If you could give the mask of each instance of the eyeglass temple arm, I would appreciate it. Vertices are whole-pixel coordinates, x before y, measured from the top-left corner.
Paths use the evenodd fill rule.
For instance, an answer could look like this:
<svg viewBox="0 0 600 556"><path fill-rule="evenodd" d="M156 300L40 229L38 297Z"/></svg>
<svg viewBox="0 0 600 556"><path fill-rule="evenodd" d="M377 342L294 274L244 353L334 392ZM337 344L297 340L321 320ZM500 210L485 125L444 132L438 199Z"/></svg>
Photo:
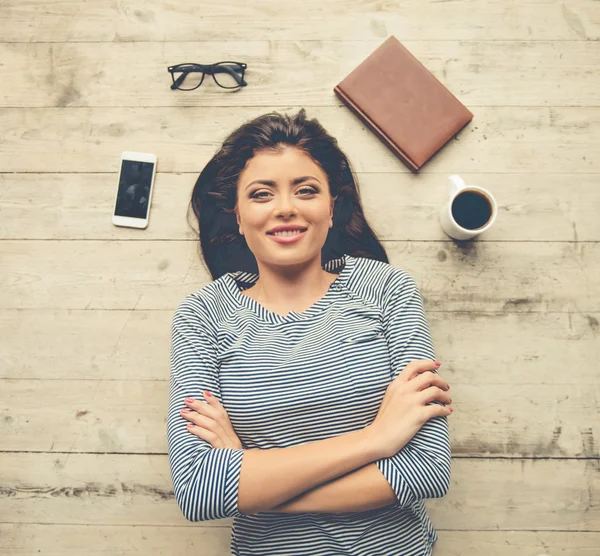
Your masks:
<svg viewBox="0 0 600 556"><path fill-rule="evenodd" d="M171 86L171 89L174 90L182 83L189 72L183 72L173 83Z"/></svg>

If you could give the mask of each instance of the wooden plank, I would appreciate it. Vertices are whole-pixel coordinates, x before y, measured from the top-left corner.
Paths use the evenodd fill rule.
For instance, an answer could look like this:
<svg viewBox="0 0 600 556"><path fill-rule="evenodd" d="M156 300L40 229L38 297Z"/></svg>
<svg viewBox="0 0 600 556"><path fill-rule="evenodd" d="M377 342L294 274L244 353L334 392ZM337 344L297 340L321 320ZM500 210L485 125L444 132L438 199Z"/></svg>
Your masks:
<svg viewBox="0 0 600 556"><path fill-rule="evenodd" d="M81 556L84 546L86 556L105 556L109 555L130 556L142 554L149 555L169 555L194 553L204 556L231 556L230 545L231 527L213 526L201 524L197 527L164 526L160 525L146 526L127 525L123 526L97 525L29 524L25 526L17 524L0 524L0 545L3 549L3 553L12 556L29 556L37 551L47 556ZM584 546L592 540L594 534L570 533L574 541L573 546ZM566 538L564 534L556 540Z"/></svg>
<svg viewBox="0 0 600 556"><path fill-rule="evenodd" d="M132 525L187 526L197 531L203 527L231 526L231 519L193 523L184 518L174 498L167 455L152 455L0 453L0 468L4 471L0 492L3 523L40 524ZM451 487L445 497L425 501L434 525L443 530L480 530L484 531L557 529L563 532L600 532L600 477L598 460L535 460L467 459L455 458L452 462Z"/></svg>
<svg viewBox="0 0 600 556"><path fill-rule="evenodd" d="M158 454L167 452L164 424L168 392L168 381L100 380L14 380L2 379L3 417L0 427L4 439L2 450L41 452L150 453ZM600 457L594 438L600 438L600 422L587 419L597 411L597 400L600 396L600 386L585 384L542 385L538 384L519 385L519 396L515 396L515 385L497 384L487 389L454 381L445 373L451 385L454 412L450 418L453 454L468 456L500 455L508 457L572 457L581 458ZM168 377L168 365L164 373Z"/></svg>
<svg viewBox="0 0 600 556"><path fill-rule="evenodd" d="M27 174L0 174L0 239L140 239L140 230L112 226L111 221L118 174ZM478 174L462 173L465 182L486 187L497 197L499 215L493 227L478 237L477 241L499 240L510 241L600 241L600 221L597 217L597 208L600 204L599 178L597 174L579 174L576 179L567 174ZM438 215L447 194L447 176L433 173L392 175L360 172L356 176L365 215L381 240L437 240L443 238ZM197 239L192 212L187 220L186 213L197 174L169 174L157 173L149 226L143 233L144 240L171 239Z"/></svg>
<svg viewBox="0 0 600 556"><path fill-rule="evenodd" d="M158 157L157 171L166 172L199 172L210 159L228 135L245 122L266 113L266 108L238 106L233 112L229 107L165 107L31 108L7 108L0 110L0 154L4 172L118 172L121 151L132 150L157 153ZM572 174L600 173L600 109L593 107L480 107L475 110L475 119L430 160L422 172L458 173L471 172L502 173L562 173ZM410 173L403 163L348 109L340 105L336 107L313 107L306 111L309 118L316 118L337 141L348 157L354 171ZM293 115L301 106L275 106L268 110Z"/></svg>
<svg viewBox="0 0 600 556"><path fill-rule="evenodd" d="M165 432L166 402L168 395L168 381L104 380L15 380L5 379L1 381L3 406L0 430L3 450L37 452L151 453L158 454L167 452ZM453 455L475 456L599 458L600 452L593 438L600 438L600 421L588 418L597 413L600 385L577 382L570 384L519 384L516 396L514 384L472 385L454 380L452 373L444 368L440 373L449 381L455 411L449 419ZM164 364L164 376L168 378L169 366ZM167 360L168 352L160 359ZM490 370L496 365L486 365Z"/></svg>
<svg viewBox="0 0 600 556"><path fill-rule="evenodd" d="M282 41L274 49L270 41L245 41L241 43L226 40L218 41L155 43L0 43L0 59L4 60L3 72L4 78L0 84L0 106L16 107L115 106L168 106L263 106L300 103L304 106L339 106L339 101L332 91L334 86L377 48L382 41L329 40L325 41ZM403 45L418 59L467 106L599 106L597 69L600 65L600 41L541 42L537 41L403 41ZM190 59L190 52L209 52L215 61L233 59L249 64L245 76L248 86L239 93L225 94L208 75L199 90L192 92L172 91L170 87L172 80L167 71L169 65L200 59Z"/></svg>
<svg viewBox="0 0 600 556"><path fill-rule="evenodd" d="M600 19L594 0L578 0L563 4L550 0L507 2L496 0L483 3L472 0L443 3L433 1L409 0L398 2L346 0L325 4L316 0L304 1L302 10L297 10L297 4L290 1L279 2L276 8L270 3L246 3L241 0L216 4L202 3L201 15L183 0L158 0L149 5L113 0L89 0L84 3L73 0L49 3L38 0L4 0L0 6L0 37L6 42L121 41L194 41L199 37L210 41L233 40L251 41L268 34L271 40L296 40L321 39L324 35L323 20L327 21L326 34L343 40L351 40L360 37L384 40L390 33L406 39L445 39L474 40L520 39L593 40L600 38Z"/></svg>
<svg viewBox="0 0 600 556"><path fill-rule="evenodd" d="M82 543L86 545L86 554L90 556L104 556L117 553L121 556L136 556L140 553L149 554L176 554L197 550L204 556L230 556L231 527L202 526L197 528L170 526L134 526L35 524L0 524L0 536L5 553L14 556L28 556L38 550L46 556L80 556ZM437 528L438 538L434 548L436 556L514 556L547 556L551 550L552 556L597 556L597 548L600 544L600 534L595 532L531 531L448 531Z"/></svg>
<svg viewBox="0 0 600 556"><path fill-rule="evenodd" d="M211 279L199 258L197 241L6 241L0 242L0 309L174 309L185 296L205 286ZM593 278L600 275L600 243L437 241L384 242L390 264L412 274L421 289L427 310L505 312L600 312L600 282Z"/></svg>
<svg viewBox="0 0 600 556"><path fill-rule="evenodd" d="M539 384L558 386L563 384L600 385L600 375L592 361L600 360L598 314L525 312L485 313L428 311L427 315L437 358L442 362L441 373L458 391L464 385L475 388L493 388L497 385L528 386ZM95 384L97 380L144 381L160 381L168 379L171 321L174 309L153 311L91 310L5 310L0 312L0 336L3 340L0 353L1 369L0 378L30 380L88 380ZM473 372L483 368L486 372Z"/></svg>
<svg viewBox="0 0 600 556"><path fill-rule="evenodd" d="M128 311L114 310L106 311L88 310L84 311L42 310L23 311L19 310L0 311L0 336L3 340L0 351L1 378L18 379L75 379L88 380L95 385L97 380L141 381L166 380L169 375L169 353L171 338L171 325L173 310L163 311Z"/></svg>

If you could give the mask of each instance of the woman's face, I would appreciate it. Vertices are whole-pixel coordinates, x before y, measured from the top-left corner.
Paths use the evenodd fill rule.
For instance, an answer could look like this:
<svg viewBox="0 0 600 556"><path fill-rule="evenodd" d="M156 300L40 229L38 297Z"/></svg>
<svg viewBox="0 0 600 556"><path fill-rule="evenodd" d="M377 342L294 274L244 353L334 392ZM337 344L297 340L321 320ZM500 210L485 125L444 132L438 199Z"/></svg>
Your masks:
<svg viewBox="0 0 600 556"><path fill-rule="evenodd" d="M236 215L240 233L244 235L249 248L257 260L272 264L293 263L300 263L320 256L328 234L329 228L333 226L332 218L334 201L330 194L328 181L326 175L308 155L292 147L287 147L282 153L264 152L256 154L248 163L240 175L237 192ZM295 225L306 227L307 231L299 241L288 244L281 244L273 240L267 232L278 225ZM293 180L305 177L302 181L294 184ZM271 186L260 181L272 181Z"/></svg>

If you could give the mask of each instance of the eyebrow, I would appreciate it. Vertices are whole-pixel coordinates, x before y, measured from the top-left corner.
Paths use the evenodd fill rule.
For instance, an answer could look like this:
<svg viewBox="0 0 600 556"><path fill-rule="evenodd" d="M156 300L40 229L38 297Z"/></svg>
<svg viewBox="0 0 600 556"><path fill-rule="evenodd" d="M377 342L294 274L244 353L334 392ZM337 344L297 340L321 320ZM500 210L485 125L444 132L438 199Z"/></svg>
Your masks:
<svg viewBox="0 0 600 556"><path fill-rule="evenodd" d="M274 187L276 186L276 182L272 180L266 180L258 179L260 180L255 180L251 182L247 185L245 189L256 183L258 183L269 186ZM304 176L296 178L292 181L292 185L295 185L301 183L310 179L315 179L319 184L320 182L316 177L310 176Z"/></svg>

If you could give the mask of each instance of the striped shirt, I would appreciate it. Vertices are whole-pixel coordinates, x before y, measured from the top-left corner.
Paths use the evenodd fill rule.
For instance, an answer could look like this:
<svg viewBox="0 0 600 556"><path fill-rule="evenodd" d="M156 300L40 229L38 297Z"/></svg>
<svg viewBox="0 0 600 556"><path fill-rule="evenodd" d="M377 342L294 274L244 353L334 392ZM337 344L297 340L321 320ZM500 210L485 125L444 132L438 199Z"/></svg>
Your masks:
<svg viewBox="0 0 600 556"><path fill-rule="evenodd" d="M381 508L358 512L285 514L276 512L242 513L238 507L238 491L243 449L216 448L186 430L187 421L180 414L186 397L203 400L203 390L208 390L221 401L244 448L266 450L314 442L365 428L375 419L388 385L411 360L436 358L420 291L409 273L380 261L346 254L323 265L322 269L339 274L324 296L304 312L272 313L242 291L254 285L259 275L240 271L227 273L187 297L178 305L172 320L171 368L167 425L168 452L175 497L184 517L192 522L232 517L231 546L232 555L389 556L429 556L438 537L426 512L424 499L444 496L449 488L451 461L447 416L429 419L402 449L392 456L374 462L394 490L398 502Z"/></svg>

